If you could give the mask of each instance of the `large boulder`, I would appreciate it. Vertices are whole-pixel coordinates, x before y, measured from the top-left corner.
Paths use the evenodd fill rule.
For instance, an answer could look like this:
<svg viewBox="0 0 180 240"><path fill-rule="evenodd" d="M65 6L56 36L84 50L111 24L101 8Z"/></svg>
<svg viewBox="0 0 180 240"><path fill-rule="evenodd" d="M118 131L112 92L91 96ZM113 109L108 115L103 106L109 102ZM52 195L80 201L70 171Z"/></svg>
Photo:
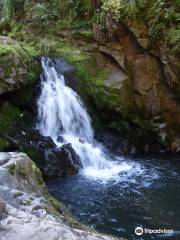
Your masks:
<svg viewBox="0 0 180 240"><path fill-rule="evenodd" d="M64 240L64 239L71 240L114 240L121 239L119 238L109 237L101 234L93 233L88 228L84 227L69 215L67 218L68 212L69 211L63 212L65 208L61 203L54 199L49 195L44 183L43 182L41 172L26 154L22 153L1 153L0 154L0 239L5 240L17 240L15 239L24 240L42 240L46 239L51 240L55 239ZM76 224L76 228L74 228L69 221L71 219ZM76 229L78 225L80 229Z"/></svg>
<svg viewBox="0 0 180 240"><path fill-rule="evenodd" d="M3 217L9 214L7 214L8 211L4 204L13 206L13 208L28 212L36 216L41 217L46 217L51 218L48 213L50 210L53 216L57 214L55 209L53 208L52 203L48 201L49 197L48 192L43 181L41 172L26 154L22 153L14 152L5 153L0 151L0 204L1 218L5 218ZM16 213L15 209L14 211L15 215Z"/></svg>
<svg viewBox="0 0 180 240"><path fill-rule="evenodd" d="M15 41L8 37L1 36L0 39L0 94L15 90L20 88L25 85L31 84L38 78L39 74L40 66L39 61L35 60L36 54L36 52L29 46L23 43L19 43Z"/></svg>
<svg viewBox="0 0 180 240"><path fill-rule="evenodd" d="M59 178L69 175L69 176L77 174L82 165L81 161L79 157L73 149L71 144L65 144L58 148L51 137L41 135L38 130L22 130L17 132L15 136L11 137L7 137L7 139L10 143L12 149L16 148L27 153L35 162L41 170L43 175L46 180Z"/></svg>
<svg viewBox="0 0 180 240"><path fill-rule="evenodd" d="M34 191L35 192L37 196L43 195L47 193L46 190L45 186L43 182L42 176L40 171L35 165L27 156L26 154L14 152L10 153L2 153L1 151L0 156L0 186L5 188L6 187L10 189L17 189L21 191L25 191L27 193ZM1 189L0 194L1 198L5 199L7 195L3 195L3 191Z"/></svg>
<svg viewBox="0 0 180 240"><path fill-rule="evenodd" d="M73 149L71 144L66 144L59 148L57 148L49 149L46 153L45 160L46 158L46 163L43 167L42 165L42 171L45 177L49 179L54 179L60 177L64 177L67 175L73 175L77 174L82 165L81 161L79 157L75 152Z"/></svg>

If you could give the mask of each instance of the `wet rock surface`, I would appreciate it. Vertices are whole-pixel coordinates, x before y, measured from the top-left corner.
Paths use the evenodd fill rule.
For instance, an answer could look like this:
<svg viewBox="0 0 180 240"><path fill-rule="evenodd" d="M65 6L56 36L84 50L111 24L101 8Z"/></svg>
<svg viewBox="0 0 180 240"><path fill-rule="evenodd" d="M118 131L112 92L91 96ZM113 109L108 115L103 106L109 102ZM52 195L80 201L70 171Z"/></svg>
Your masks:
<svg viewBox="0 0 180 240"><path fill-rule="evenodd" d="M42 171L46 179L54 179L60 177L64 177L68 175L73 175L77 174L82 165L81 161L79 157L75 152L72 147L71 144L66 144L59 148L56 148L50 149L46 151L45 156L46 163L43 167L42 165Z"/></svg>
<svg viewBox="0 0 180 240"><path fill-rule="evenodd" d="M55 65L55 66L57 73L63 75L67 86L71 87L72 89L76 89L77 87L78 78L76 74L75 68L64 60L63 58L55 58L54 57L53 62Z"/></svg>

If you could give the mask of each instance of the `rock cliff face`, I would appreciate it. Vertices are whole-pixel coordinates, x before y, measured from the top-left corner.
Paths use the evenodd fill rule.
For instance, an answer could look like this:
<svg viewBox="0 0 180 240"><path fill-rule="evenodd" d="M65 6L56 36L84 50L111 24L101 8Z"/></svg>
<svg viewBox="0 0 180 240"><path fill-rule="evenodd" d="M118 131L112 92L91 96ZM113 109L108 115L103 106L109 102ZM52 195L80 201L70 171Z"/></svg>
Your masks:
<svg viewBox="0 0 180 240"><path fill-rule="evenodd" d="M13 239L14 240L36 240L34 239L42 240L46 239L51 240L56 239L63 240L65 239L70 240L74 239L75 240L115 240L116 238L105 236L91 232L87 230L83 230L72 228L68 223L62 213L67 212L67 211L63 205L57 202L51 197L49 196L41 175L41 173L32 161L23 153L1 153L0 154L0 239L5 240Z"/></svg>
<svg viewBox="0 0 180 240"><path fill-rule="evenodd" d="M161 150L172 151L180 151L180 104L178 95L179 93L180 82L178 78L178 73L176 61L172 64L172 59L167 60L167 55L158 54L148 49L124 23L120 22L119 23L113 22L110 18L107 21L107 33L102 33L98 26L94 27L94 31L97 43L95 47L99 53L96 55L98 65L107 71L108 77L99 81L90 82L90 93L96 106L102 113L103 118L109 127L125 137L129 143L130 149L127 147L127 153L135 145L137 149L144 151L157 151ZM109 111L112 113L110 118L106 117ZM133 136L133 141L130 140ZM166 56L166 62L164 59Z"/></svg>

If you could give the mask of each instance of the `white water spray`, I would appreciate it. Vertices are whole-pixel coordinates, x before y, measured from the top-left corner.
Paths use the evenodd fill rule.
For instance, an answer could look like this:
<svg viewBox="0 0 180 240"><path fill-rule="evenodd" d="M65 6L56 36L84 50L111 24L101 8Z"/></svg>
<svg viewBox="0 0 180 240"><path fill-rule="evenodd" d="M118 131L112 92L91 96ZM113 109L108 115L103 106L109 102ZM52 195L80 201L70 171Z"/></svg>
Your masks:
<svg viewBox="0 0 180 240"><path fill-rule="evenodd" d="M53 59L43 57L41 61L42 61L43 74L41 76L41 94L38 100L38 127L42 135L51 137L59 147L60 146L65 143L71 143L73 148L79 156L82 162L83 168L82 173L88 176L96 178L113 178L121 172L132 170L133 166L125 162L119 163L115 157L114 161L110 159L106 153L105 155L104 147L94 139L94 132L91 126L91 120L78 94L70 88L65 85L64 75L58 73ZM57 140L60 135L63 141L60 144Z"/></svg>

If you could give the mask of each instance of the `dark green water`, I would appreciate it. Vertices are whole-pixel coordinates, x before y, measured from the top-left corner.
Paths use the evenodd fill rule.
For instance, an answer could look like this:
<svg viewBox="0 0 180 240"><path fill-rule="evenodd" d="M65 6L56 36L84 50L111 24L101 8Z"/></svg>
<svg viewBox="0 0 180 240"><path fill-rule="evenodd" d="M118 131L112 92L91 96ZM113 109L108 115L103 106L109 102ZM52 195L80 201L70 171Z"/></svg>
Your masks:
<svg viewBox="0 0 180 240"><path fill-rule="evenodd" d="M80 174L76 176L47 183L50 193L70 207L71 211L81 222L90 226L102 232L120 237L124 237L131 240L138 239L142 240L147 239L165 239L180 240L180 158L176 157L137 157L121 160L124 162L133 164L135 171L125 171L120 173L119 177L112 179L97 180ZM174 230L169 234L144 234L137 236L134 231L137 226L150 229L161 229Z"/></svg>

